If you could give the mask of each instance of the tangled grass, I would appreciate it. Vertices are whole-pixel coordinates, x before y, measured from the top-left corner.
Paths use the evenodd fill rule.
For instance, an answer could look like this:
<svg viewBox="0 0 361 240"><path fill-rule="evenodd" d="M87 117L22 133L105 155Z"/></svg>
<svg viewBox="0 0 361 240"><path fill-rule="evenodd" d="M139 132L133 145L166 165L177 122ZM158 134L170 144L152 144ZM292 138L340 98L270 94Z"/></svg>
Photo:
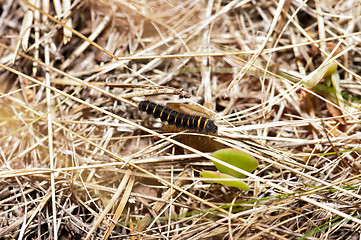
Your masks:
<svg viewBox="0 0 361 240"><path fill-rule="evenodd" d="M2 0L0 6L0 168L0 239L108 239L360 239L360 201L360 99L361 79L360 75L361 5L356 1L240 1L188 1L122 0L100 1L30 1ZM259 167L245 179L252 190L246 191L202 181L199 173L203 170L215 170L209 154L221 148L235 148L250 154L259 161ZM218 127L217 135L174 128L137 110L138 102L146 99L184 111L211 115Z"/></svg>

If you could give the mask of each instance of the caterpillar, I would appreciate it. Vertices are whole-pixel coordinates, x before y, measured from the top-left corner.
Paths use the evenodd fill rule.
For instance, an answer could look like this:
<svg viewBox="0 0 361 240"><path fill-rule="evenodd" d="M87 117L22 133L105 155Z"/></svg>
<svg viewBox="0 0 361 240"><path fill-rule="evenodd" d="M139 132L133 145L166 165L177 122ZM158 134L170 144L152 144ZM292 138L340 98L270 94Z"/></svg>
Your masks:
<svg viewBox="0 0 361 240"><path fill-rule="evenodd" d="M210 133L216 134L218 130L218 128L213 121L207 118L195 115L191 115L180 113L169 108L161 106L155 103L148 101L141 101L138 106L139 111L144 111L151 115L152 115L156 118L160 118L162 121L166 121L170 124L178 127L182 127L186 129L194 129L201 132Z"/></svg>

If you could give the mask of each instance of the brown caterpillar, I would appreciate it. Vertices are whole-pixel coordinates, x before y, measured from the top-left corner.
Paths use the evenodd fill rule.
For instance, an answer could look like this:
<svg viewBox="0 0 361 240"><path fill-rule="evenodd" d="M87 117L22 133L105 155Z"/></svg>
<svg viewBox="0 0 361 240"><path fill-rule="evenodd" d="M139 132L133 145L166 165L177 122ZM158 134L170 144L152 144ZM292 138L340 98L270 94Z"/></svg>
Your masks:
<svg viewBox="0 0 361 240"><path fill-rule="evenodd" d="M140 111L144 111L152 115L156 118L160 118L162 121L166 121L170 124L178 127L182 127L186 129L192 129L207 133L211 133L215 134L218 130L218 128L213 121L207 118L199 116L180 113L169 108L161 106L152 102L148 101L141 101L138 106Z"/></svg>

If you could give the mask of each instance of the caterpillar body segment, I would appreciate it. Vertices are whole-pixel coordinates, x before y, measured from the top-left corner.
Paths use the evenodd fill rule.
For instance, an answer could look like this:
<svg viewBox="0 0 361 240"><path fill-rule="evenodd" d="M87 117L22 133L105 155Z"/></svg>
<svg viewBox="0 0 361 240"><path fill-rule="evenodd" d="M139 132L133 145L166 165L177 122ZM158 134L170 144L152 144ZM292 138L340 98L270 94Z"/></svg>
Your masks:
<svg viewBox="0 0 361 240"><path fill-rule="evenodd" d="M160 118L162 121L166 121L170 124L178 127L182 127L186 129L193 129L202 132L215 134L218 130L218 128L213 121L207 118L195 115L184 114L173 110L169 108L161 106L152 102L148 101L141 101L138 106L140 111L144 111L151 115L152 115L156 118Z"/></svg>

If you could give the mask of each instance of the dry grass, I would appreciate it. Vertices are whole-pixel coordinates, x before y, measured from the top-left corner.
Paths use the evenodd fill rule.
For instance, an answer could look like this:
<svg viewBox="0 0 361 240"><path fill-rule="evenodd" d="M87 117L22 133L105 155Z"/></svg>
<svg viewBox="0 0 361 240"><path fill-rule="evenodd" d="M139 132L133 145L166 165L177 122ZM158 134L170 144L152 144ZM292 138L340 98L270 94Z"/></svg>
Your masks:
<svg viewBox="0 0 361 240"><path fill-rule="evenodd" d="M5 239L58 239L258 239L357 239L361 238L360 201L360 99L361 79L360 75L361 5L355 1L234 1L139 1L53 1L46 7L46 1L6 1L0 1L0 154L1 158L0 187L0 238ZM211 111L219 128L218 135L210 135L168 128L165 124L137 110L137 103L144 99L163 104L174 102L203 106ZM259 161L260 167L246 178L252 190L246 192L216 184L208 184L199 179L199 171L214 168L209 153L224 147L237 148L249 153ZM329 84L321 78L330 63L337 63L340 81ZM314 89L308 84L318 84Z"/></svg>

